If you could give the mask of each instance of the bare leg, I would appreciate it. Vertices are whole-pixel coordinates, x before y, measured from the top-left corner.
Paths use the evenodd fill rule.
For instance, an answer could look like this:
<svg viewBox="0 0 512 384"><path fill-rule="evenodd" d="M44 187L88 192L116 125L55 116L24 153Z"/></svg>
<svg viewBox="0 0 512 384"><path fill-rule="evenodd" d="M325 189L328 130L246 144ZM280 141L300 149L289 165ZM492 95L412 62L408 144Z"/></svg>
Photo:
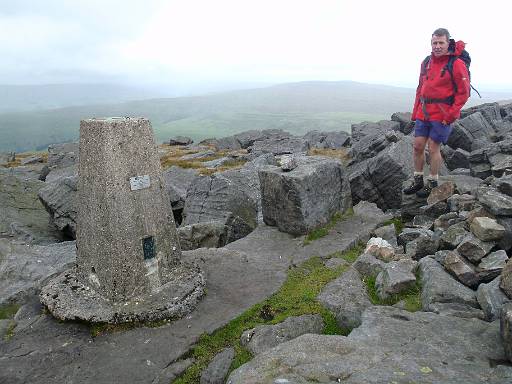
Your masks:
<svg viewBox="0 0 512 384"><path fill-rule="evenodd" d="M415 137L414 141L413 150L413 157L415 173L416 172L422 173L423 171L425 156L424 152L425 148L428 139L427 137L417 136L419 137Z"/></svg>
<svg viewBox="0 0 512 384"><path fill-rule="evenodd" d="M428 145L430 157L430 175L432 176L436 176L438 175L441 164L442 159L440 151L440 144L429 138L428 141Z"/></svg>

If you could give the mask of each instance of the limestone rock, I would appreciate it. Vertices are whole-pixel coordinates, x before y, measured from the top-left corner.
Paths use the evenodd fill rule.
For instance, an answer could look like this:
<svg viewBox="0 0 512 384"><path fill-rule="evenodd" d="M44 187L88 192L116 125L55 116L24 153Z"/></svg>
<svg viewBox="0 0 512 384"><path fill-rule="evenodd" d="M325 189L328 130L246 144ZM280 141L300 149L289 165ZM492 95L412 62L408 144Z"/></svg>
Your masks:
<svg viewBox="0 0 512 384"><path fill-rule="evenodd" d="M297 166L297 162L294 157L293 155L282 155L280 160L280 164L281 168L284 172L288 172L296 168Z"/></svg>
<svg viewBox="0 0 512 384"><path fill-rule="evenodd" d="M248 152L261 154L266 153L271 153L275 155L292 154L305 154L309 148L308 142L303 139L298 137L275 135L277 136L270 136L265 139L256 141L248 148Z"/></svg>
<svg viewBox="0 0 512 384"><path fill-rule="evenodd" d="M426 205L422 206L419 210L420 214L429 216L434 218L446 213L449 211L448 206L448 204L444 201L440 201L433 204Z"/></svg>
<svg viewBox="0 0 512 384"><path fill-rule="evenodd" d="M384 226L378 228L373 231L373 233L376 237L381 238L385 240L391 245L396 248L398 244L397 245L396 229L393 223L388 225Z"/></svg>
<svg viewBox="0 0 512 384"><path fill-rule="evenodd" d="M457 281L445 271L443 267L438 262L431 258L427 257L420 260L419 265L419 269L421 276L422 288L422 292L421 296L423 308L426 312L430 310L430 305L437 302L445 303L450 302L466 304L473 307L478 308L478 304L476 300L475 292Z"/></svg>
<svg viewBox="0 0 512 384"><path fill-rule="evenodd" d="M57 243L45 246L39 245L34 245L30 246L12 243L5 239L0 239L0 305L4 303L22 298L35 292L42 287L49 278L62 271L70 267L75 260L76 256L75 242L67 242Z"/></svg>
<svg viewBox="0 0 512 384"><path fill-rule="evenodd" d="M327 284L317 298L318 301L335 314L338 325L342 328L351 329L360 325L362 312L368 307L372 305L367 294L366 287L362 281L360 276L356 269L350 268L338 278Z"/></svg>
<svg viewBox="0 0 512 384"><path fill-rule="evenodd" d="M361 276L366 277L374 276L375 277L381 272L383 271L386 264L369 253L364 253L360 255L354 263L353 266L360 274Z"/></svg>
<svg viewBox="0 0 512 384"><path fill-rule="evenodd" d="M76 228L78 196L77 191L78 176L70 176L68 177L62 177L57 179L52 182L47 182L47 185L39 191L38 195L40 200L50 215L52 223L65 235L69 238L76 239Z"/></svg>
<svg viewBox="0 0 512 384"><path fill-rule="evenodd" d="M455 212L450 212L439 216L439 217L434 220L434 230L441 229L444 231L448 229L451 226L461 222L465 219L459 215Z"/></svg>
<svg viewBox="0 0 512 384"><path fill-rule="evenodd" d="M434 223L434 219L428 216L424 215L418 215L414 216L413 221L412 223L413 227L422 228L430 230L432 227Z"/></svg>
<svg viewBox="0 0 512 384"><path fill-rule="evenodd" d="M485 316L484 312L480 309L475 308L466 304L458 303L434 303L430 305L430 310L431 312L445 316L452 316L467 319L475 318L476 319L485 320Z"/></svg>
<svg viewBox="0 0 512 384"><path fill-rule="evenodd" d="M398 122L400 125L400 132L405 133L403 134L408 135L413 131L415 122L411 121L412 114L409 112L396 112L391 115L391 120L394 121Z"/></svg>
<svg viewBox="0 0 512 384"><path fill-rule="evenodd" d="M385 265L383 271L377 276L376 283L377 292L380 298L384 299L408 289L414 285L416 281L416 276L413 274L417 264L414 260L403 259L398 261L393 261Z"/></svg>
<svg viewBox="0 0 512 384"><path fill-rule="evenodd" d="M57 232L48 225L49 217L47 212L41 203L38 198L38 192L45 187L44 183L38 180L21 178L11 174L8 169L0 168L0 235L33 244L46 244L56 242L59 238Z"/></svg>
<svg viewBox="0 0 512 384"><path fill-rule="evenodd" d="M427 229L419 228L404 228L402 232L399 234L398 239L398 243L401 245L405 245L409 242L421 236L429 237L433 237L433 232Z"/></svg>
<svg viewBox="0 0 512 384"><path fill-rule="evenodd" d="M486 282L491 280L500 275L508 260L508 256L504 250L499 250L495 252L493 252L484 258L483 258L478 266L477 270L481 280Z"/></svg>
<svg viewBox="0 0 512 384"><path fill-rule="evenodd" d="M497 223L496 220L485 217L476 217L472 222L470 228L474 235L483 241L495 241L500 240L504 236L505 232L505 228Z"/></svg>
<svg viewBox="0 0 512 384"><path fill-rule="evenodd" d="M169 141L169 145L172 146L183 145L183 146L192 144L194 142L193 141L190 137L180 136L174 136L176 137L171 137Z"/></svg>
<svg viewBox="0 0 512 384"><path fill-rule="evenodd" d="M370 239L367 243L366 247L365 252L372 255L381 260L387 262L392 260L395 255L395 251L393 247L390 243L385 240L381 238L376 237Z"/></svg>
<svg viewBox="0 0 512 384"><path fill-rule="evenodd" d="M443 267L451 274L456 277L459 281L470 288L475 289L478 285L480 281L478 276L475 271L473 266L455 251L453 251L448 253L444 259Z"/></svg>
<svg viewBox="0 0 512 384"><path fill-rule="evenodd" d="M505 250L508 251L512 249L512 217L497 217L497 222L505 228L505 232L504 235L498 244L500 248Z"/></svg>
<svg viewBox="0 0 512 384"><path fill-rule="evenodd" d="M353 202L356 203L362 200L374 202L382 209L397 208L401 208L402 192L402 183L412 175L412 138L407 136L397 142L392 143L374 157L349 166L349 177L351 186Z"/></svg>
<svg viewBox="0 0 512 384"><path fill-rule="evenodd" d="M465 222L460 223L456 224L449 227L440 238L440 249L455 249L469 233L465 228Z"/></svg>
<svg viewBox="0 0 512 384"><path fill-rule="evenodd" d="M509 258L509 260L506 264L501 273L501 276L500 287L507 296L511 299L512 299L512 263Z"/></svg>
<svg viewBox="0 0 512 384"><path fill-rule="evenodd" d="M501 193L494 189L486 187L480 187L478 190L478 199L489 211L495 215L508 216L512 216L512 197Z"/></svg>
<svg viewBox="0 0 512 384"><path fill-rule="evenodd" d="M444 182L437 187L432 189L432 191L427 199L427 204L432 205L442 201L445 201L452 196L455 192L455 184L452 182Z"/></svg>
<svg viewBox="0 0 512 384"><path fill-rule="evenodd" d="M266 351L282 343L290 340L304 334L310 333L321 334L324 326L322 317L316 314L314 315L306 315L295 317L289 317L281 323L270 325L262 325L252 329L243 332L240 341L241 345L246 347L253 355L257 355Z"/></svg>
<svg viewBox="0 0 512 384"><path fill-rule="evenodd" d="M346 132L342 131L326 132L310 131L304 135L303 138L309 145L310 148L329 149L339 149L346 146L350 144L350 135Z"/></svg>
<svg viewBox="0 0 512 384"><path fill-rule="evenodd" d="M509 361L512 362L512 302L506 302L502 307L500 322L500 326L501 334L503 341L505 353Z"/></svg>
<svg viewBox="0 0 512 384"><path fill-rule="evenodd" d="M352 124L351 129L351 135L354 141L358 141L366 136L379 134L383 136L387 132L391 130L399 131L400 123L394 121L383 120L376 122L364 122L356 124Z"/></svg>
<svg viewBox="0 0 512 384"><path fill-rule="evenodd" d="M200 380L200 384L224 384L227 375L229 371L230 366L235 355L234 348L230 347L231 348L226 348L216 355L202 374Z"/></svg>
<svg viewBox="0 0 512 384"><path fill-rule="evenodd" d="M406 244L405 248L406 254L414 260L418 260L428 255L433 255L437 251L439 246L439 242L432 236L424 235L420 235L420 236L411 241Z"/></svg>
<svg viewBox="0 0 512 384"><path fill-rule="evenodd" d="M187 190L194 181L199 175L198 171L194 169L187 169L176 166L172 166L163 172L165 187L169 195L174 216L177 224L181 224L182 218L182 213L184 208L187 192Z"/></svg>
<svg viewBox="0 0 512 384"><path fill-rule="evenodd" d="M350 188L343 165L335 160L319 157L297 157L298 167L289 172L282 172L280 168L274 167L267 167L259 171L262 201L263 219L267 225L276 226L282 231L293 234L304 234L327 223L336 212L344 212L351 207L350 194Z"/></svg>
<svg viewBox="0 0 512 384"><path fill-rule="evenodd" d="M506 383L512 376L510 368L504 367L499 378L497 369L489 367L489 361L504 359L505 353L501 344L498 323L489 323L475 319L466 319L421 312L410 313L396 308L377 306L365 310L362 326L356 329L348 336L304 335L279 346L241 366L230 375L227 382L233 384L296 383L321 382L330 383L341 382L349 384L364 383L412 382L419 383L475 383L475 377L484 382ZM467 356L472 356L469 362Z"/></svg>
<svg viewBox="0 0 512 384"><path fill-rule="evenodd" d="M474 196L467 194L458 195L460 194L455 194L447 199L448 206L450 211L454 212L465 211L471 211L474 207L476 200Z"/></svg>
<svg viewBox="0 0 512 384"><path fill-rule="evenodd" d="M181 248L183 250L190 250L203 247L212 248L217 248L226 245L229 228L223 222L215 221L210 222L204 222L192 224L180 227L177 230Z"/></svg>
<svg viewBox="0 0 512 384"><path fill-rule="evenodd" d="M239 232L240 237L234 236L226 241L230 242L249 234L257 226L258 204L257 195L258 197L259 184L255 172L251 172L240 169L197 178L188 188L183 213L184 217L182 226L204 222L219 221L229 226L234 233ZM242 229L240 232L237 227Z"/></svg>
<svg viewBox="0 0 512 384"><path fill-rule="evenodd" d="M506 175L496 180L495 183L497 190L501 193L510 196L512 196L512 175Z"/></svg>
<svg viewBox="0 0 512 384"><path fill-rule="evenodd" d="M485 242L479 239L472 234L468 234L460 243L456 248L459 254L465 257L472 262L476 263L486 256L495 245L495 242Z"/></svg>
<svg viewBox="0 0 512 384"><path fill-rule="evenodd" d="M499 287L500 283L500 277L498 277L490 282L486 284L480 284L477 290L477 299L479 304L483 310L487 321L493 321L500 318L501 313L501 309L504 303L508 301L507 296L503 293Z"/></svg>

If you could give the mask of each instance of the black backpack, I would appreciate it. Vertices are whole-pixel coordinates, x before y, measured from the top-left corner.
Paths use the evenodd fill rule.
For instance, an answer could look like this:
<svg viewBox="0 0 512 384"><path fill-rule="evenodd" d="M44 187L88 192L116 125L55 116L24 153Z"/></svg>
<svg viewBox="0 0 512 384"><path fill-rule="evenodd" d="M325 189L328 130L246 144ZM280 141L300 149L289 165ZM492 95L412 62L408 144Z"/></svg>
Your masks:
<svg viewBox="0 0 512 384"><path fill-rule="evenodd" d="M448 62L442 70L441 75L442 77L447 70L451 77L454 90L455 94L458 90L457 85L454 80L453 75L453 67L455 60L460 59L464 62L468 71L471 89L473 89L478 95L481 99L481 96L477 89L474 88L471 84L471 75L470 70L471 58L469 54L466 50L463 50L459 56L451 55ZM423 61L421 68L421 74L425 75L427 71L427 67L431 57L429 54ZM449 48L449 52L455 52L455 40L450 38Z"/></svg>

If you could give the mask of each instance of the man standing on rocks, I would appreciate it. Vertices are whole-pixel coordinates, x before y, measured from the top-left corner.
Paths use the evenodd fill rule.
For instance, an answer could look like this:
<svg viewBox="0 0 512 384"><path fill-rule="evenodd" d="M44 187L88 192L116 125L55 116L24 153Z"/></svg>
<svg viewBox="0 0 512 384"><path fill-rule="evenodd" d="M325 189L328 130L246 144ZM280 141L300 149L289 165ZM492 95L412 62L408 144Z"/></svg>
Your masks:
<svg viewBox="0 0 512 384"><path fill-rule="evenodd" d="M465 42L452 40L447 29L439 28L434 31L431 38L432 53L422 62L421 69L412 116L412 120L415 121L415 137L413 150L414 170L414 180L412 184L403 190L406 195L415 193L419 197L427 198L432 189L438 186L438 174L442 159L440 151L440 143L445 144L452 130L452 123L460 116L460 112L470 95L470 82L468 69L465 62L459 56L468 53L464 51ZM427 144L430 156L430 174L425 185L423 179L424 151Z"/></svg>

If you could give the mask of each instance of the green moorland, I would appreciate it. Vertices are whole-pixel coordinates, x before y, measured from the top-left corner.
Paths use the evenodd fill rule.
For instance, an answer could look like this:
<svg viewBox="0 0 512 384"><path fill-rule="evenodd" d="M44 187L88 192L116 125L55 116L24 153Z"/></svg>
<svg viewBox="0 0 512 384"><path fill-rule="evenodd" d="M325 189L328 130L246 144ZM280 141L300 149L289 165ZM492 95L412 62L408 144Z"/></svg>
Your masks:
<svg viewBox="0 0 512 384"><path fill-rule="evenodd" d="M313 130L349 130L352 123L388 119L393 112L409 110L413 93L411 89L372 85L350 82L305 82L278 85L270 87L235 91L200 96L142 100L111 104L77 106L47 110L35 110L0 114L0 151L16 151L45 150L48 144L77 140L78 136L79 122L85 118L111 116L142 116L151 119L157 139L162 142L175 135L185 135L197 140L213 137L221 137L251 129L270 129L281 128L295 134L301 134Z"/></svg>

